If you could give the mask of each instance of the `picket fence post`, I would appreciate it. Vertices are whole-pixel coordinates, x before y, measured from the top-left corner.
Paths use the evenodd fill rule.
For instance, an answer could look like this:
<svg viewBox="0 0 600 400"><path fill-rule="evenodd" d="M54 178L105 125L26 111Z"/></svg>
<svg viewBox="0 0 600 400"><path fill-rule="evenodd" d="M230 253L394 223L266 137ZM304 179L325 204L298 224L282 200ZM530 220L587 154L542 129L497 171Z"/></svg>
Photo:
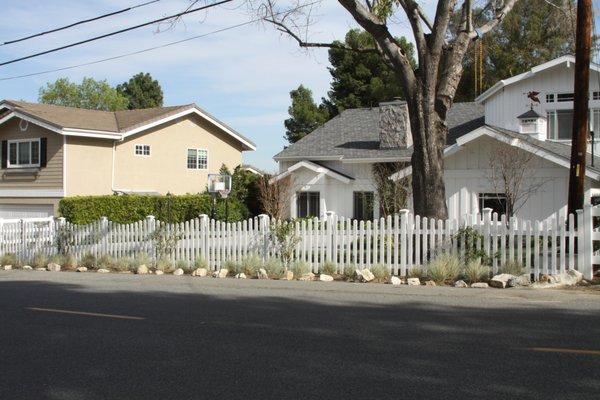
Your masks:
<svg viewBox="0 0 600 400"><path fill-rule="evenodd" d="M593 280L593 268L592 264L593 254L593 209L591 204L585 204L583 211L583 223L582 227L583 235L579 238L583 241L580 244L583 257L583 265L580 264L579 272L583 274L584 279Z"/></svg>
<svg viewBox="0 0 600 400"><path fill-rule="evenodd" d="M156 227L156 223L155 216L151 215L147 215L146 219L148 230L148 235L146 239L149 243L148 248L149 252L149 256L153 261L157 261L156 256L154 242L153 237ZM103 216L103 222L104 230L106 233L105 240L108 240L108 223L107 219Z"/></svg>
<svg viewBox="0 0 600 400"><path fill-rule="evenodd" d="M259 214L259 228L262 235L262 245L261 258L263 263L267 261L268 255L269 231L270 227L269 216L265 214Z"/></svg>

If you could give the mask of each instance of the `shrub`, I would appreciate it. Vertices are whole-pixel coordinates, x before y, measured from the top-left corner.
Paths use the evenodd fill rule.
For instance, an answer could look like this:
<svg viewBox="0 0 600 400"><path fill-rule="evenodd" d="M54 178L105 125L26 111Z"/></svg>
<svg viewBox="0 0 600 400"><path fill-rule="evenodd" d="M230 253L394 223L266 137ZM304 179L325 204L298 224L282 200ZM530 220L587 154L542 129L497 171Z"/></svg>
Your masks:
<svg viewBox="0 0 600 400"><path fill-rule="evenodd" d="M345 266L342 273L343 277L347 280L353 280L356 276L356 269L357 269L356 265L352 264L352 265Z"/></svg>
<svg viewBox="0 0 600 400"><path fill-rule="evenodd" d="M151 267L152 261L150 257L147 253L143 252L139 252L141 253L136 254L135 258L136 268L137 266L146 265L147 267Z"/></svg>
<svg viewBox="0 0 600 400"><path fill-rule="evenodd" d="M525 272L523 265L521 263L514 261L508 261L499 269L499 273L509 274L518 276L524 274Z"/></svg>
<svg viewBox="0 0 600 400"><path fill-rule="evenodd" d="M62 254L54 254L47 259L48 263L54 263L62 266L65 260L65 256Z"/></svg>
<svg viewBox="0 0 600 400"><path fill-rule="evenodd" d="M209 269L207 261L202 257L199 257L195 259L193 266L194 269L202 268Z"/></svg>
<svg viewBox="0 0 600 400"><path fill-rule="evenodd" d="M425 270L421 267L417 266L410 269L409 268L408 274L408 278L417 278L421 279L425 277L426 277L426 275Z"/></svg>
<svg viewBox="0 0 600 400"><path fill-rule="evenodd" d="M390 277L390 273L388 267L382 264L375 264L377 265L373 265L370 269L373 274L374 275L376 280L381 282L389 278Z"/></svg>
<svg viewBox="0 0 600 400"><path fill-rule="evenodd" d="M6 253L0 257L0 265L5 266L3 265L8 265L17 266L18 264L18 259L15 253Z"/></svg>
<svg viewBox="0 0 600 400"><path fill-rule="evenodd" d="M460 260L454 255L444 253L439 255L428 264L427 269L427 276L437 283L443 283L449 281L455 281L461 273Z"/></svg>
<svg viewBox="0 0 600 400"><path fill-rule="evenodd" d="M112 268L118 271L122 272L129 271L133 271L137 268L135 260L132 258L127 257L125 258L121 258L117 260L113 264Z"/></svg>
<svg viewBox="0 0 600 400"><path fill-rule="evenodd" d="M466 264L464 268L463 274L468 283L484 282L489 280L490 269L488 266L484 265L478 260L474 260Z"/></svg>
<svg viewBox="0 0 600 400"><path fill-rule="evenodd" d="M323 263L321 267L320 272L328 275L333 275L337 273L337 265L333 262L331 261L327 261Z"/></svg>
<svg viewBox="0 0 600 400"><path fill-rule="evenodd" d="M293 273L294 277L298 278L311 272L311 268L310 264L304 261L296 261L291 264L290 269Z"/></svg>
<svg viewBox="0 0 600 400"><path fill-rule="evenodd" d="M252 254L245 257L242 261L242 268L244 273L248 276L255 276L262 265L261 257L256 254Z"/></svg>
<svg viewBox="0 0 600 400"><path fill-rule="evenodd" d="M173 263L169 260L165 258L160 258L156 261L155 265L155 269L158 270L162 271L166 273L173 272L175 268L174 269Z"/></svg>
<svg viewBox="0 0 600 400"><path fill-rule="evenodd" d="M48 257L44 254L40 253L36 253L32 259L31 262L31 266L35 268L44 268L47 266L48 262Z"/></svg>
<svg viewBox="0 0 600 400"><path fill-rule="evenodd" d="M175 265L175 269L181 268L185 273L190 273L191 271L190 265L187 261L183 260L178 260Z"/></svg>
<svg viewBox="0 0 600 400"><path fill-rule="evenodd" d="M71 254L65 254L62 258L62 264L60 264L63 268L64 269L69 270L73 270L77 268L77 261L75 257Z"/></svg>
<svg viewBox="0 0 600 400"><path fill-rule="evenodd" d="M222 269L227 269L229 275L236 275L239 273L243 272L243 268L241 264L236 262L232 260L228 260L222 265Z"/></svg>
<svg viewBox="0 0 600 400"><path fill-rule="evenodd" d="M274 258L269 258L263 267L266 271L269 277L278 279L283 277L285 273L285 268L282 262L278 259Z"/></svg>
<svg viewBox="0 0 600 400"><path fill-rule="evenodd" d="M129 223L144 219L149 215L153 215L161 221L180 222L195 218L202 213L210 215L212 208L212 197L208 194L190 194L177 196L170 195L166 196L132 195L83 196L64 198L59 202L59 213L70 222L80 224L87 224L106 216L109 220L121 223ZM229 221L237 221L248 217L248 211L245 205L235 198L229 198ZM225 219L225 203L224 199L217 199L217 219Z"/></svg>
<svg viewBox="0 0 600 400"><path fill-rule="evenodd" d="M95 269L97 266L97 259L92 253L88 252L86 253L85 253L81 260L80 265L87 268L88 270Z"/></svg>
<svg viewBox="0 0 600 400"><path fill-rule="evenodd" d="M98 268L103 269L112 269L115 263L115 260L109 255L105 254L98 258L97 263Z"/></svg>

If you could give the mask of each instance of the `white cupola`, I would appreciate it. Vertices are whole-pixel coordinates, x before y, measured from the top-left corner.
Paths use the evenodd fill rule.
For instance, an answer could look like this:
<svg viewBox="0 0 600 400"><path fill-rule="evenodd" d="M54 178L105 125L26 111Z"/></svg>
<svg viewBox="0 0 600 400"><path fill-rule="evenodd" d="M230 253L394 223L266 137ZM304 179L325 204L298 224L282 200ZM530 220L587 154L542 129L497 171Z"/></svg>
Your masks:
<svg viewBox="0 0 600 400"><path fill-rule="evenodd" d="M547 123L546 118L540 115L535 111L531 107L531 109L517 117L519 124L519 133L529 135L539 140L545 140L547 133Z"/></svg>

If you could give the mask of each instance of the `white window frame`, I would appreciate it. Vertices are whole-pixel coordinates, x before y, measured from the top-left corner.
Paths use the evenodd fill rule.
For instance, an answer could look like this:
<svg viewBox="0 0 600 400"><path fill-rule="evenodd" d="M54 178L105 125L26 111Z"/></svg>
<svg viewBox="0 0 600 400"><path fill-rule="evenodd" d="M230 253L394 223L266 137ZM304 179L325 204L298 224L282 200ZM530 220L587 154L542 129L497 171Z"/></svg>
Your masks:
<svg viewBox="0 0 600 400"><path fill-rule="evenodd" d="M150 157L151 153L151 146L146 144L135 144L134 149L134 155L140 157ZM145 151L144 151L147 146L148 154L145 154ZM141 150L141 153L138 153L138 148L142 149Z"/></svg>
<svg viewBox="0 0 600 400"><path fill-rule="evenodd" d="M550 127L551 126L550 119L552 118L556 118L557 114L557 111L569 111L574 112L574 109L554 109L547 111L547 139L558 142L571 142L571 139L564 139L558 138L554 136L551 136ZM589 107L589 115L588 120L590 132L593 128L594 124L594 113L600 113L600 108L593 108ZM600 132L594 132L595 135L599 134ZM556 127L556 120L555 125ZM554 134L554 132L551 133Z"/></svg>
<svg viewBox="0 0 600 400"><path fill-rule="evenodd" d="M208 170L209 160L209 153L207 149L201 148L187 148L186 151L186 168L189 170ZM188 154L190 150L192 150L196 152L196 168L190 168L188 165ZM199 155L200 150L204 152L206 156L206 164L204 168L200 168Z"/></svg>
<svg viewBox="0 0 600 400"><path fill-rule="evenodd" d="M35 139L25 139L7 140L7 164L6 162L7 168L32 168L41 166L41 141L40 137ZM30 161L32 158L31 143L36 142L38 143L38 163L32 164L33 163L25 164L12 164L10 158L10 149L11 145L16 143L17 147L17 160L19 157L19 143L30 143L29 157Z"/></svg>

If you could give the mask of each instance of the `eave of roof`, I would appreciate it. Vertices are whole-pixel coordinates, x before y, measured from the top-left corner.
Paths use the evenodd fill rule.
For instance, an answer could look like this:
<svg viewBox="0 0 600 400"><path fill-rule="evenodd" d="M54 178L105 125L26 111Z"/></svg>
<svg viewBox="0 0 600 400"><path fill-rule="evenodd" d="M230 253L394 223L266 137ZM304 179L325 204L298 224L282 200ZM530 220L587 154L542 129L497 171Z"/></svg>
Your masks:
<svg viewBox="0 0 600 400"><path fill-rule="evenodd" d="M565 55L533 67L528 71L526 71L518 75L505 79L499 81L476 98L475 101L480 103L484 102L495 94L500 90L505 87L531 77L541 72L559 65L564 64L568 66L575 63L575 57L571 55ZM600 72L600 65L592 62L589 67L593 70Z"/></svg>

